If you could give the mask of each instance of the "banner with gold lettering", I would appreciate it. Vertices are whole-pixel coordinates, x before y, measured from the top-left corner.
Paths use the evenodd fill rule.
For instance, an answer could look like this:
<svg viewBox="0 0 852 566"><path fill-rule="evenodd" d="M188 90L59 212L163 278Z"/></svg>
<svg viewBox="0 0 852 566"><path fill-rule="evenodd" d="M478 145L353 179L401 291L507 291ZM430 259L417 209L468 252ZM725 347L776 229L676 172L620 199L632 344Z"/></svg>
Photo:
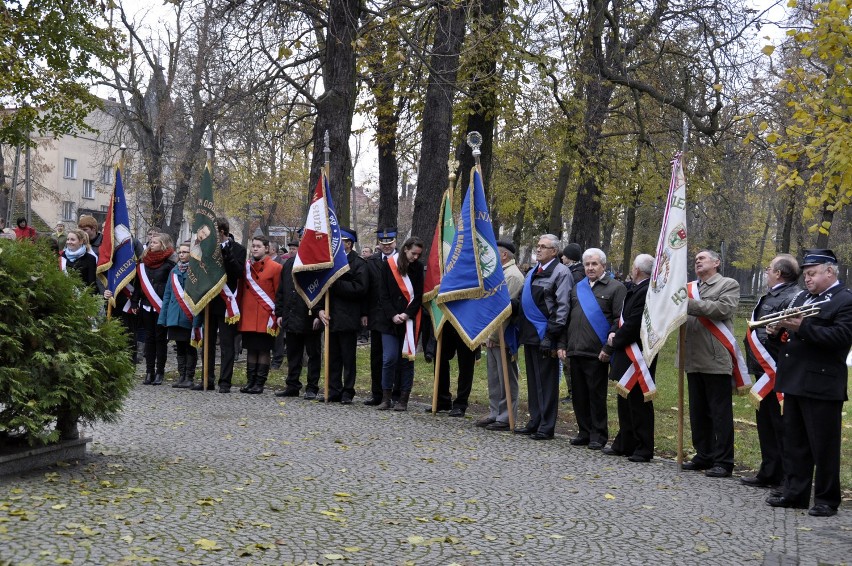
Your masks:
<svg viewBox="0 0 852 566"><path fill-rule="evenodd" d="M192 245L187 276L184 287L184 299L197 316L213 298L219 294L227 279L221 248L218 239L218 232L213 201L211 166L209 160L204 170L192 229L195 235Z"/></svg>

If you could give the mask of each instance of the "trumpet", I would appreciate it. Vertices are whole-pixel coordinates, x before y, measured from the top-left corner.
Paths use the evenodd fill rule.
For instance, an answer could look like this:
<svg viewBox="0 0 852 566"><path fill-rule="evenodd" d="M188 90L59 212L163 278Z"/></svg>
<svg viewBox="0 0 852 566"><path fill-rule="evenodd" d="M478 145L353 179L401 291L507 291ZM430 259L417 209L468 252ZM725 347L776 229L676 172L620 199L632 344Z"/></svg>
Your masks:
<svg viewBox="0 0 852 566"><path fill-rule="evenodd" d="M763 327L791 318L800 317L805 318L818 315L820 311L820 305L831 300L825 298L824 300L809 304L787 309L778 313L766 315L755 321L750 320L747 323L749 330L753 329Z"/></svg>

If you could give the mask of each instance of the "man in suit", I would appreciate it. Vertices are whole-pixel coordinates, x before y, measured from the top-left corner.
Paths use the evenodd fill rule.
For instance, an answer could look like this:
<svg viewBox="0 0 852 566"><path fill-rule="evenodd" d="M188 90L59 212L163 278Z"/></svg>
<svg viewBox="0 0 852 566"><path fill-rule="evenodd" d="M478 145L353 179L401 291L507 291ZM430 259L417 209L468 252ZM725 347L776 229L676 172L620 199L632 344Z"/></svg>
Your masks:
<svg viewBox="0 0 852 566"><path fill-rule="evenodd" d="M608 441L607 407L606 403L609 354L603 351L610 333L617 329L626 294L624 285L610 276L606 271L606 254L598 248L589 248L582 254L586 277L571 289L571 311L567 332L567 346L565 355L570 361L572 400L578 428L578 435L571 440L571 445L586 446L591 450L601 450Z"/></svg>
<svg viewBox="0 0 852 566"><path fill-rule="evenodd" d="M783 424L781 408L774 386L777 360L781 343L768 335L765 327L757 327L745 339L748 369L755 377L756 384L751 391L752 396L760 401L756 416L757 431L762 458L760 468L755 476L741 477L741 483L755 487L775 487L781 484L784 476L782 459L783 449ZM784 311L800 290L797 284L800 271L795 257L789 254L780 254L773 259L765 269L767 292L758 302L753 313L753 321Z"/></svg>
<svg viewBox="0 0 852 566"><path fill-rule="evenodd" d="M709 329L724 327L733 336L733 317L739 303L740 287L736 280L722 276L719 272L721 261L717 252L702 249L695 257L695 271L699 281L688 283L689 296L687 310L688 318L685 331L685 370L687 374L692 441L697 455L681 465L684 470L704 471L706 477L730 477L734 464L734 437L732 399L732 386L736 355L741 355L735 340L723 341Z"/></svg>
<svg viewBox="0 0 852 566"><path fill-rule="evenodd" d="M843 402L847 399L848 371L844 360L852 344L852 292L839 282L836 255L829 249L806 249L802 265L807 293L802 293L791 302L790 309L817 303L819 310L816 316L787 318L767 331L778 336L778 329L785 329L788 339L781 347L778 360L777 389L784 394L784 487L781 495L768 497L767 503L774 507L808 508L812 484L814 489L814 504L808 515L822 517L835 516L841 501L840 474L840 452Z"/></svg>
<svg viewBox="0 0 852 566"><path fill-rule="evenodd" d="M349 271L337 279L330 288L330 313L326 313L324 309L319 310L318 317L330 333L329 374L329 402L339 402L343 404L351 404L355 394L356 368L356 344L358 331L361 327L361 317L367 314L365 297L367 293L368 281L365 262L352 248L357 239L357 232L341 225L340 231L347 257Z"/></svg>
<svg viewBox="0 0 852 566"><path fill-rule="evenodd" d="M367 261L367 270L369 283L368 312L367 316L362 317L362 325L370 329L371 396L364 401L364 405L375 406L381 404L383 395L382 388L382 360L383 360L381 331L376 326L381 324L383 315L379 295L380 288L383 281L382 276L383 263L396 252L396 241L397 229L393 228L379 228L376 233L378 242L377 251Z"/></svg>
<svg viewBox="0 0 852 566"><path fill-rule="evenodd" d="M557 260L559 240L555 235L545 234L539 238L536 248L537 264L530 271L524 282L520 302L519 326L520 330L519 342L524 345L525 362L528 385L528 401L530 418L526 425L515 429L515 433L528 435L535 440L548 440L553 438L558 410L559 370L557 355L565 347L563 335L568 322L570 310L570 295L573 282L569 269Z"/></svg>
<svg viewBox="0 0 852 566"><path fill-rule="evenodd" d="M205 329L204 339L209 341L208 356L204 363L208 369L208 380L207 390L214 390L214 376L217 336L221 355L220 364L219 393L229 393L231 389L238 334L238 320L233 320L234 311L225 299L229 291L235 297L244 271L247 254L246 248L231 239L229 231L229 221L225 218L218 218L217 223L218 237L220 244L227 278L226 283L227 288L211 300L208 307L210 311L210 328ZM204 379L192 386L191 390L204 390ZM198 320L203 321L205 317L201 315Z"/></svg>
<svg viewBox="0 0 852 566"><path fill-rule="evenodd" d="M627 291L622 312L621 323L616 331L610 333L602 352L611 356L610 379L622 383L626 374L631 375L636 371L642 372L643 368L634 363L630 356L641 357L642 346L640 336L642 321L650 277L654 264L654 257L647 254L639 254L634 260L631 272L631 278L634 283ZM656 364L656 359L647 367L648 371L647 375L636 376L636 381L630 387L624 386L629 391L626 396L620 393L617 399L619 430L610 447L603 448L603 454L626 456L630 462L649 462L654 455L654 412L652 400L646 398L639 379L649 379L653 382Z"/></svg>

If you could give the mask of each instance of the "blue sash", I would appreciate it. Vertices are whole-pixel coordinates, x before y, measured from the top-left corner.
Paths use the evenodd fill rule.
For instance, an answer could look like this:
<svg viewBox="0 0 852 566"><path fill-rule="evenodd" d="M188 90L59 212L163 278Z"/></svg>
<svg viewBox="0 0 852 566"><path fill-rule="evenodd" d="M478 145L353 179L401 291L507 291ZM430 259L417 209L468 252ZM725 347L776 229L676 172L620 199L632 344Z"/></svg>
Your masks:
<svg viewBox="0 0 852 566"><path fill-rule="evenodd" d="M577 283L577 296L582 310L587 319L600 340L602 346L606 343L611 325L607 320L598 303L594 295L587 277Z"/></svg>
<svg viewBox="0 0 852 566"><path fill-rule="evenodd" d="M525 280L521 297L521 302L523 310L523 314L536 330L540 340L544 339L547 326L547 319L533 300L531 289L531 281L538 268L538 267L531 269Z"/></svg>
<svg viewBox="0 0 852 566"><path fill-rule="evenodd" d="M518 326L514 322L509 322L506 327L504 333L504 337L508 351L512 356L516 355L519 349L519 334L520 334Z"/></svg>

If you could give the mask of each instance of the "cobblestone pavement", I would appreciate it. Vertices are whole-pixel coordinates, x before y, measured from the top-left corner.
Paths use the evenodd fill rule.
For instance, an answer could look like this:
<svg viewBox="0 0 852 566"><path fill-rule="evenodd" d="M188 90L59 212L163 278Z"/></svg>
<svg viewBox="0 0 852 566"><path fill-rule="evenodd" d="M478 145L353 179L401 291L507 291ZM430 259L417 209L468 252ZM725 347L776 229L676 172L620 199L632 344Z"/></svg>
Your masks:
<svg viewBox="0 0 852 566"><path fill-rule="evenodd" d="M423 414L424 404L413 403L407 413L379 412L362 405L321 404L296 398L188 391L140 385L132 392L120 421L84 431L95 438L86 461L0 480L0 564L332 564L796 564L840 564L852 560L852 511L844 507L834 519L811 518L803 511L770 508L763 502L767 492L742 486L736 479L710 479L692 471L678 474L671 460L640 464L569 445L565 436L549 442L534 442L525 437L476 429L471 420Z"/></svg>

